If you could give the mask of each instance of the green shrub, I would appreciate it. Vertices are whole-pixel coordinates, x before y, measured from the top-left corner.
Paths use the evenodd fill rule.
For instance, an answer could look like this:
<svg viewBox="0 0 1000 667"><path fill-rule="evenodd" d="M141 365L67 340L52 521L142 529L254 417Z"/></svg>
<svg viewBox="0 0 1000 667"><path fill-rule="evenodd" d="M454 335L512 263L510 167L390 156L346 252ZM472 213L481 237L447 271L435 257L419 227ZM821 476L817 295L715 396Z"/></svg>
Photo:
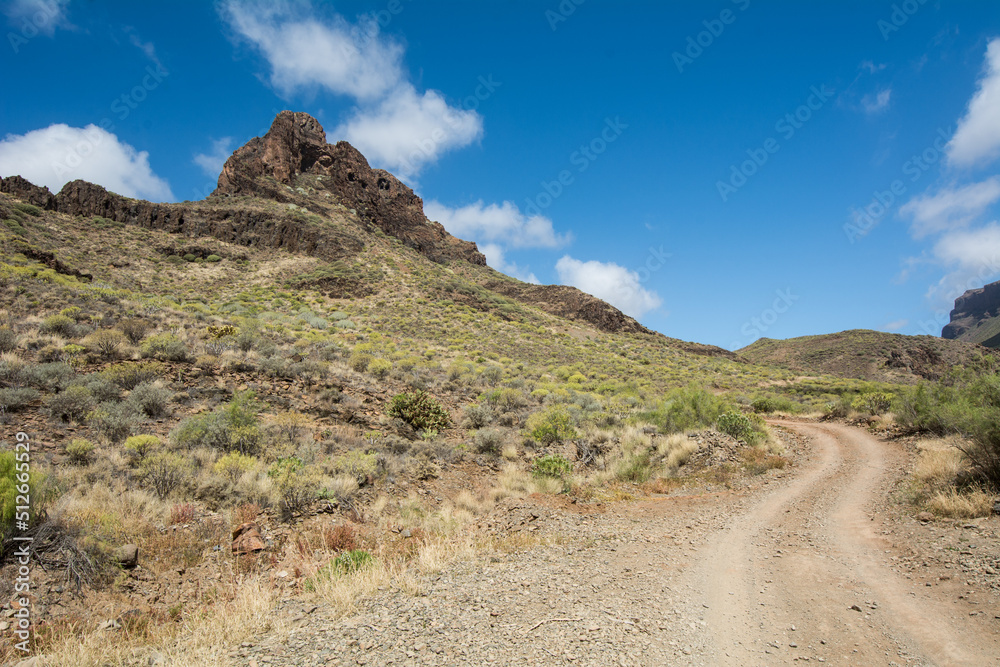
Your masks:
<svg viewBox="0 0 1000 667"><path fill-rule="evenodd" d="M235 483L247 472L255 468L258 462L256 457L244 455L238 452L230 452L218 458L212 469L221 476L228 478L231 482Z"/></svg>
<svg viewBox="0 0 1000 667"><path fill-rule="evenodd" d="M374 560L369 552L355 549L341 553L326 565L318 570L314 576L305 580L303 587L307 592L314 592L321 583L367 568L374 564Z"/></svg>
<svg viewBox="0 0 1000 667"><path fill-rule="evenodd" d="M395 395L391 401L387 412L390 417L397 418L411 425L414 429L429 431L439 431L450 426L451 422L449 414L439 402L422 390Z"/></svg>
<svg viewBox="0 0 1000 667"><path fill-rule="evenodd" d="M145 382L136 386L129 394L127 402L139 411L152 418L162 417L167 414L169 402L172 396L171 392L157 382Z"/></svg>
<svg viewBox="0 0 1000 667"><path fill-rule="evenodd" d="M17 345L17 334L9 327L4 326L0 328L0 353L13 351Z"/></svg>
<svg viewBox="0 0 1000 667"><path fill-rule="evenodd" d="M763 424L759 417L755 419L742 413L733 411L721 414L718 419L716 428L721 432L751 445L759 443L764 439Z"/></svg>
<svg viewBox="0 0 1000 667"><path fill-rule="evenodd" d="M88 464L95 448L94 444L88 440L81 438L76 438L66 445L65 452L71 463L78 465L84 465Z"/></svg>
<svg viewBox="0 0 1000 667"><path fill-rule="evenodd" d="M125 440L123 448L125 455L129 458L133 465L138 465L155 450L160 447L161 441L157 436L148 434L130 436Z"/></svg>
<svg viewBox="0 0 1000 667"><path fill-rule="evenodd" d="M34 217L39 217L41 214L41 209L36 206L26 203L15 203L13 205L14 209L21 212Z"/></svg>
<svg viewBox="0 0 1000 667"><path fill-rule="evenodd" d="M253 391L237 392L229 403L211 412L190 417L181 422L171 435L178 445L191 448L205 446L226 452L237 451L246 455L256 455L259 451L261 443L261 435L259 425L260 406Z"/></svg>
<svg viewBox="0 0 1000 667"><path fill-rule="evenodd" d="M188 352L187 347L179 337L170 333L163 333L148 338L142 345L140 349L142 357L153 358L163 361L167 361L182 362L188 360Z"/></svg>
<svg viewBox="0 0 1000 667"><path fill-rule="evenodd" d="M156 362L122 362L108 367L102 373L103 377L125 390L131 390L143 383L152 382L161 376L165 370L163 364Z"/></svg>
<svg viewBox="0 0 1000 667"><path fill-rule="evenodd" d="M156 451L147 456L140 464L140 477L145 484L151 487L161 500L166 499L192 471L191 462L178 454L166 451Z"/></svg>
<svg viewBox="0 0 1000 667"><path fill-rule="evenodd" d="M111 329L101 329L90 334L84 339L84 343L87 347L98 351L104 358L109 359L117 358L120 348L127 343L127 339L123 333L119 331Z"/></svg>
<svg viewBox="0 0 1000 667"><path fill-rule="evenodd" d="M549 454L535 459L532 464L532 475L536 477L549 477L563 479L572 473L573 467L571 463L561 455L555 454Z"/></svg>
<svg viewBox="0 0 1000 667"><path fill-rule="evenodd" d="M215 263L220 262L222 258L219 256L215 254L210 254L205 258L206 262Z"/></svg>
<svg viewBox="0 0 1000 667"><path fill-rule="evenodd" d="M311 466L305 466L302 460L297 457L280 458L269 468L268 475L274 482L283 509L289 515L301 511L318 496L320 484L319 475Z"/></svg>
<svg viewBox="0 0 1000 667"><path fill-rule="evenodd" d="M197 256L192 253L188 253L183 256L184 260L188 262L194 262L198 259Z"/></svg>
<svg viewBox="0 0 1000 667"><path fill-rule="evenodd" d="M365 352L353 352L349 358L348 365L356 372L365 372L374 359L372 354Z"/></svg>
<svg viewBox="0 0 1000 667"><path fill-rule="evenodd" d="M731 409L730 404L724 399L715 395L703 388L693 385L685 388L675 389L667 393L654 409L644 412L640 415L641 419L656 424L665 434L713 426L723 413Z"/></svg>
<svg viewBox="0 0 1000 667"><path fill-rule="evenodd" d="M137 345L144 339L148 332L150 327L149 323L144 320L136 318L131 318L120 321L118 327L124 335L133 345Z"/></svg>
<svg viewBox="0 0 1000 667"><path fill-rule="evenodd" d="M42 333L58 334L69 337L73 333L75 326L74 320L68 316L56 314L46 317L39 328Z"/></svg>
<svg viewBox="0 0 1000 667"><path fill-rule="evenodd" d="M336 473L353 476L361 484L366 483L369 477L374 477L378 470L378 458L375 453L358 450L353 450L332 459L331 466Z"/></svg>
<svg viewBox="0 0 1000 667"><path fill-rule="evenodd" d="M39 392L32 388L2 388L0 391L0 412L16 412L22 409L38 398Z"/></svg>
<svg viewBox="0 0 1000 667"><path fill-rule="evenodd" d="M464 415L464 423L468 428L479 429L492 423L494 419L494 415L493 411L490 407L476 404L472 404L465 407L463 411Z"/></svg>
<svg viewBox="0 0 1000 667"><path fill-rule="evenodd" d="M573 438L577 435L572 423L572 418L567 408L561 405L555 405L533 414L528 419L526 425L529 435L534 439L544 444L550 444Z"/></svg>
<svg viewBox="0 0 1000 667"><path fill-rule="evenodd" d="M61 392L50 397L47 403L48 410L51 417L67 422L81 423L94 407L96 402L90 390L84 386L73 385Z"/></svg>
<svg viewBox="0 0 1000 667"><path fill-rule="evenodd" d="M979 374L968 372L959 375L950 387L942 384L921 385L903 394L897 419L910 427L939 434L958 433L966 438L959 447L969 461L973 472L985 486L1000 492L1000 376L988 370Z"/></svg>
<svg viewBox="0 0 1000 667"><path fill-rule="evenodd" d="M503 432L497 429L482 429L477 431L474 437L475 446L477 451L485 454L496 455L500 453L505 440Z"/></svg>
<svg viewBox="0 0 1000 667"><path fill-rule="evenodd" d="M0 556L2 556L3 545L13 533L17 521L26 521L32 526L40 517L44 516L48 495L44 489L45 475L38 471L37 466L23 461L18 461L18 455L9 450L0 452ZM18 501L18 495L29 495L28 510L19 516L17 507L24 504ZM26 458L25 453L21 452L21 459Z"/></svg>
<svg viewBox="0 0 1000 667"><path fill-rule="evenodd" d="M378 379L383 379L388 376L393 367L392 362L386 359L380 358L373 358L368 365L367 371L372 375Z"/></svg>
<svg viewBox="0 0 1000 667"><path fill-rule="evenodd" d="M883 414L891 408L894 397L893 393L876 391L863 393L853 400L851 406L854 410L876 416Z"/></svg>
<svg viewBox="0 0 1000 667"><path fill-rule="evenodd" d="M25 367L25 378L27 383L40 389L51 391L56 391L64 389L76 375L76 371L68 364L63 362L40 363L34 366Z"/></svg>
<svg viewBox="0 0 1000 667"><path fill-rule="evenodd" d="M124 440L132 434L137 426L142 422L143 416L131 405L127 403L102 403L90 412L87 418L88 423L96 429L98 433L112 443L116 444Z"/></svg>
<svg viewBox="0 0 1000 667"><path fill-rule="evenodd" d="M333 570L340 574L348 574L368 567L373 564L374 560L370 553L364 550L351 550L338 555L332 562L332 566Z"/></svg>
<svg viewBox="0 0 1000 667"><path fill-rule="evenodd" d="M484 392L480 397L480 402L500 412L506 412L516 410L527 406L527 400L522 391L509 387L503 387Z"/></svg>
<svg viewBox="0 0 1000 667"><path fill-rule="evenodd" d="M751 403L751 408L754 412L759 414L762 413L766 414L773 413L776 409L776 402L770 398L762 397L754 399Z"/></svg>
<svg viewBox="0 0 1000 667"><path fill-rule="evenodd" d="M102 373L97 373L86 376L77 381L87 388L97 402L117 402L121 396L121 388Z"/></svg>

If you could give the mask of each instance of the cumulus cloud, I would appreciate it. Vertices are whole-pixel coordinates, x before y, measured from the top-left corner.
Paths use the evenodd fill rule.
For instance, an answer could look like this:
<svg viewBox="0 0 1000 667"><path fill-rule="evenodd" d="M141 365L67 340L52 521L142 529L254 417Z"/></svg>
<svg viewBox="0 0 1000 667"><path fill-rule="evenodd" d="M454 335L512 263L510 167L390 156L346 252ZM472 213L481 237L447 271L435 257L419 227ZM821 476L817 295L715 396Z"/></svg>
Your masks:
<svg viewBox="0 0 1000 667"><path fill-rule="evenodd" d="M562 283L576 287L615 306L623 312L635 318L662 306L662 300L656 292L643 288L638 274L616 264L596 261L582 261L565 254L556 264L556 270Z"/></svg>
<svg viewBox="0 0 1000 667"><path fill-rule="evenodd" d="M57 27L71 27L66 17L66 10L69 0L13 0L2 10L8 19L9 24L18 31L17 37L30 38L38 33L52 36Z"/></svg>
<svg viewBox="0 0 1000 667"><path fill-rule="evenodd" d="M481 137L483 130L482 118L476 112L451 108L440 93L430 90L420 95L411 84L403 84L375 107L356 109L354 115L334 131L336 135L345 139L361 151L369 160L394 172L405 178L415 177L426 164L435 162L444 152L469 145Z"/></svg>
<svg viewBox="0 0 1000 667"><path fill-rule="evenodd" d="M226 137L212 141L212 149L205 153L201 153L194 155L193 162L202 169L205 174L211 178L218 178L221 173L225 163L232 153L231 147L233 142L232 137Z"/></svg>
<svg viewBox="0 0 1000 667"><path fill-rule="evenodd" d="M484 243L500 243L517 248L554 248L563 246L571 240L571 234L557 234L550 219L541 215L528 215L522 212L515 203L506 200L501 204L492 203L487 205L481 200L459 208L448 207L435 200L425 203L425 213L429 219L438 221L452 234L458 237Z"/></svg>
<svg viewBox="0 0 1000 667"><path fill-rule="evenodd" d="M483 133L482 118L478 113L449 105L442 94L436 90L419 91L410 81L403 68L404 47L398 42L381 34L377 20L371 14L351 23L340 15L320 16L309 2L242 2L227 0L220 9L223 17L239 37L256 47L269 63L271 85L285 97L300 92L322 90L355 98L357 105L351 116L335 130L335 134L353 144L376 166L386 168L406 178L415 178L424 166L436 162L444 153L477 142Z"/></svg>
<svg viewBox="0 0 1000 667"><path fill-rule="evenodd" d="M892 91L890 87L875 94L869 94L864 96L861 101L862 106L866 113L873 114L883 111L889 106Z"/></svg>
<svg viewBox="0 0 1000 667"><path fill-rule="evenodd" d="M900 208L900 215L912 217L911 233L918 239L928 235L966 226L974 219L1000 198L1000 177L994 177L985 181L960 187L943 189L933 195L926 195L914 198Z"/></svg>
<svg viewBox="0 0 1000 667"><path fill-rule="evenodd" d="M287 96L301 89L318 88L364 100L375 100L397 86L404 78L402 68L403 46L381 35L374 17L364 18L355 26L339 15L334 15L325 21L318 17L309 3L269 2L239 2L231 0L221 6L222 15L236 33L257 48L267 60L271 68L270 79L273 86Z"/></svg>
<svg viewBox="0 0 1000 667"><path fill-rule="evenodd" d="M116 135L92 124L80 129L62 124L55 124L46 128L31 131L23 135L8 134L0 143L0 176L20 175L37 185L47 186L52 192L57 192L69 181L81 179L98 184L113 192L130 197L161 201L173 201L174 197L167 182L154 173L149 163L149 154L119 140Z"/></svg>
<svg viewBox="0 0 1000 667"><path fill-rule="evenodd" d="M524 282L535 284L540 284L538 278L527 267L523 267L506 259L505 251L500 245L487 243L478 245L480 251L486 256L487 263L490 267Z"/></svg>
<svg viewBox="0 0 1000 667"><path fill-rule="evenodd" d="M993 280L1000 272L1000 226L996 221L978 229L957 231L942 236L936 243L933 249L934 258L941 264L950 268L949 272L928 291L928 297L937 305L947 307L966 290L979 287Z"/></svg>
<svg viewBox="0 0 1000 667"><path fill-rule="evenodd" d="M1000 155L1000 37L988 43L983 74L978 83L978 88L969 103L965 115L959 122L955 133L946 149L949 162L954 165L965 167L990 162Z"/></svg>

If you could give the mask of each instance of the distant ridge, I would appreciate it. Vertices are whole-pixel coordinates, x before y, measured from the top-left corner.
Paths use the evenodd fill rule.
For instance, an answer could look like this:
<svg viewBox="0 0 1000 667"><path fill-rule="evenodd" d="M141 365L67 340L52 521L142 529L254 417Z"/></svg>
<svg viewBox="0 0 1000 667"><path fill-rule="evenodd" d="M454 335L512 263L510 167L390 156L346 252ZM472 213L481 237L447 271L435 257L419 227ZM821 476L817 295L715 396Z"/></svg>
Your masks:
<svg viewBox="0 0 1000 667"><path fill-rule="evenodd" d="M952 367L976 362L985 355L997 354L992 350L976 344L939 338L932 336L911 336L867 330L850 330L837 333L779 340L763 338L737 352L752 363L768 364L810 374L829 374L847 378L911 384L924 380L935 380L945 375Z"/></svg>

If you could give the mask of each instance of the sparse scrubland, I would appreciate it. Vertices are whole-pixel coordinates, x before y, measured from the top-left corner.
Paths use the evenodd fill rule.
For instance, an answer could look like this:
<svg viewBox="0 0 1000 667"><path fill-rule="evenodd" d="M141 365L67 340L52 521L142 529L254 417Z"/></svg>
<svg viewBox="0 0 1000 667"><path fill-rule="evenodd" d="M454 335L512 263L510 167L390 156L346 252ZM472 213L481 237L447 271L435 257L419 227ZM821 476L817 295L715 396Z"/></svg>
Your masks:
<svg viewBox="0 0 1000 667"><path fill-rule="evenodd" d="M979 516L989 511L1000 480L1000 387L989 361L915 387L799 373L746 362L721 351L700 353L659 335L607 331L553 315L483 287L501 278L490 269L461 262L437 264L379 230L364 232L364 249L332 262L280 249L246 248L207 237L193 239L100 218L65 216L0 195L0 244L0 422L5 443L21 430L31 436L31 525L49 612L38 624L35 649L66 665L131 664L155 653L173 661L218 662L228 648L276 623L269 610L288 595L323 600L347 613L361 597L388 586L419 595L426 576L471 553L525 547L532 537L481 534L475 527L506 499L561 493L585 503L619 501L691 488L724 488L790 464L765 418L785 416L861 419L875 429L933 435L921 445L909 498L923 509L949 516ZM16 460L0 452L0 535L5 556L13 549ZM276 202L244 198L242 204L300 217L300 223L360 234L347 214L307 217ZM231 532L251 522L261 530L262 549L234 555ZM733 455L691 465L714 438L732 447ZM137 544L141 570L123 569L119 547ZM7 602L13 577L3 576L0 588ZM99 632L108 621L123 632ZM0 659L14 657L5 644Z"/></svg>

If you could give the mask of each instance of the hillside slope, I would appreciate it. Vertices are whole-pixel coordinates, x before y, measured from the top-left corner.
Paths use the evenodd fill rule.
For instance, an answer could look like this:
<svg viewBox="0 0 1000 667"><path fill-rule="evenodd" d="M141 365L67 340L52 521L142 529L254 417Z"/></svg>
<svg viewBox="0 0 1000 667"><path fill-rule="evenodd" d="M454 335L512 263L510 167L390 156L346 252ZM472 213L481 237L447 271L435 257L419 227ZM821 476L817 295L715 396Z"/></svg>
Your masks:
<svg viewBox="0 0 1000 667"><path fill-rule="evenodd" d="M828 374L840 377L907 384L940 378L954 366L972 363L986 354L995 354L992 350L968 342L947 340L931 336L910 336L867 330L850 330L837 333L779 340L763 338L737 352L742 356L755 364L767 364L810 374Z"/></svg>

